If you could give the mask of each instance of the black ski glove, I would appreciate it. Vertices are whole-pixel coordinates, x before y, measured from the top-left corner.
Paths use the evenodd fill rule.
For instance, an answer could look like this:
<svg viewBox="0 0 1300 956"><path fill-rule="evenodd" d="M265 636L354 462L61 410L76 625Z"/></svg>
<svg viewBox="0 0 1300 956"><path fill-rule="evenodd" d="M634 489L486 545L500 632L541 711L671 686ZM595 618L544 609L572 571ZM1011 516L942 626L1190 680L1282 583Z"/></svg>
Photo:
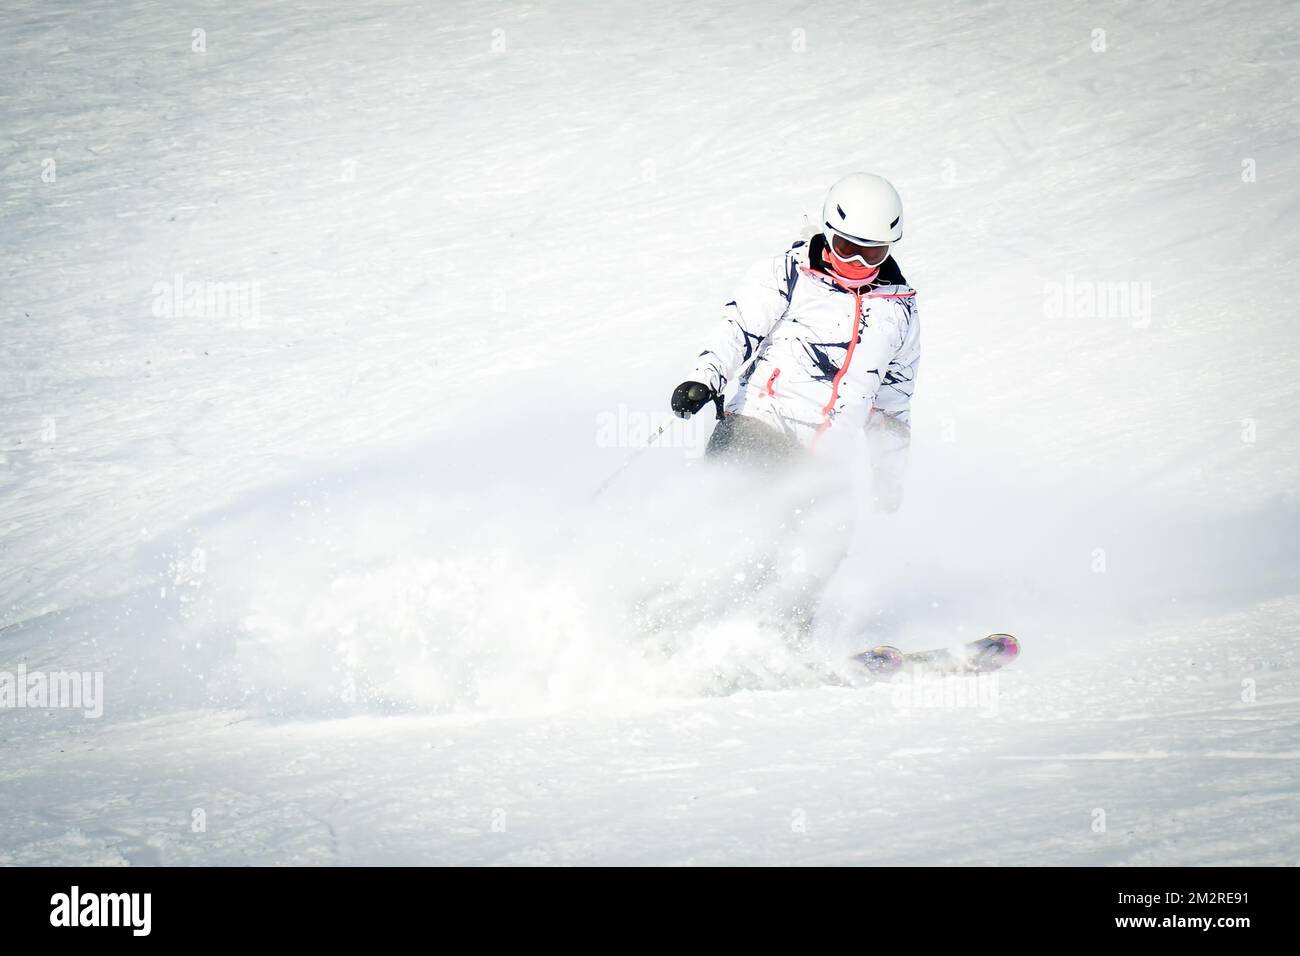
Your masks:
<svg viewBox="0 0 1300 956"><path fill-rule="evenodd" d="M711 401L717 402L719 415L721 419L721 397L710 386L694 381L686 381L677 386L671 397L671 406L674 413L680 418L687 419L698 412Z"/></svg>

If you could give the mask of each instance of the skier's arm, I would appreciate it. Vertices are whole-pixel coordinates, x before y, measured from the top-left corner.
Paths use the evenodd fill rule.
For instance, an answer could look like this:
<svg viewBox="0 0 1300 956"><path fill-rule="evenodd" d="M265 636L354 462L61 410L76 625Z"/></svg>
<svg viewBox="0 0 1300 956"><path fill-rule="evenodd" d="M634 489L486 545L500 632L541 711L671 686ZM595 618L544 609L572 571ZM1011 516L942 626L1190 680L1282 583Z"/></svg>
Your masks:
<svg viewBox="0 0 1300 956"><path fill-rule="evenodd" d="M919 319L913 306L909 304L905 321L901 326L896 353L889 364L879 389L873 401L874 417L881 415L905 426L910 426L910 404L920 357L920 338Z"/></svg>
<svg viewBox="0 0 1300 956"><path fill-rule="evenodd" d="M910 442L910 406L920 355L919 322L914 309L910 309L899 348L889 366L873 402L873 408L867 424L867 441L872 463L872 495L875 508L880 511L895 512L901 504Z"/></svg>
<svg viewBox="0 0 1300 956"><path fill-rule="evenodd" d="M788 307L793 264L791 257L783 255L754 265L748 272L731 300L724 306L721 321L699 356L689 376L690 380L706 384L717 393L721 393L735 372L752 357L756 349Z"/></svg>

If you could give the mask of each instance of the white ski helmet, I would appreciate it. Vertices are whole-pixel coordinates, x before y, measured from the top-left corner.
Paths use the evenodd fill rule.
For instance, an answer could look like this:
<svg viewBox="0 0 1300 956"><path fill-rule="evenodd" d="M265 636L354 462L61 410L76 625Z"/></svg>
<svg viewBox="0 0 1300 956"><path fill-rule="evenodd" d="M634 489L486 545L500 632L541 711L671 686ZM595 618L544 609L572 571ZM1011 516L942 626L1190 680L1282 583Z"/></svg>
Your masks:
<svg viewBox="0 0 1300 956"><path fill-rule="evenodd" d="M843 177L831 187L824 202L822 230L828 244L832 244L835 233L867 245L894 243L902 239L902 202L895 188L881 176L859 172Z"/></svg>

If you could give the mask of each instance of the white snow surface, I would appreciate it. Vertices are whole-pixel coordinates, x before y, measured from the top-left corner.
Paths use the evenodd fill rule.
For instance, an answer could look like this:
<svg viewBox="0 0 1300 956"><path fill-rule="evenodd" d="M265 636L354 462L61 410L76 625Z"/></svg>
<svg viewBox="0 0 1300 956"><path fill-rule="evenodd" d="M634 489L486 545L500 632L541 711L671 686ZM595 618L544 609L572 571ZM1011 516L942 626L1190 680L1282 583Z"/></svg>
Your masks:
<svg viewBox="0 0 1300 956"><path fill-rule="evenodd" d="M1300 861L1300 334L1300 156L1297 16L1287 0L1058 4L952 0L829 7L759 0L551 2L8 0L0 14L0 364L0 671L102 673L104 710L0 708L0 864L1295 864ZM709 416L674 425L592 505L586 497L665 418L667 399L748 263L784 250L831 181L854 168L883 172L900 187L909 217L897 257L919 294L924 337L907 502L897 515L862 514L852 550L827 592L813 647L795 650L743 608L706 614L713 573L746 573L746 506L696 459ZM1004 629L1021 635L1025 654L971 702L968 682L835 683L847 653L878 642L925 648ZM245 282L257 304L228 315L160 308L158 286ZM646 594L669 602L673 618L651 639L636 619ZM1137 294L1113 315L1079 297L1118 283Z"/></svg>

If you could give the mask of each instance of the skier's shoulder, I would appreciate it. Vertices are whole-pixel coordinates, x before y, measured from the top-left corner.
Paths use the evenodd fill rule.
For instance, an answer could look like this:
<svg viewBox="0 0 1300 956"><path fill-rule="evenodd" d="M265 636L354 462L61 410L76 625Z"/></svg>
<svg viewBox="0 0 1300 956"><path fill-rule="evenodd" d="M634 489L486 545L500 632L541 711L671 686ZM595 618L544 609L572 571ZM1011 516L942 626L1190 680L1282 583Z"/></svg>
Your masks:
<svg viewBox="0 0 1300 956"><path fill-rule="evenodd" d="M900 320L908 321L915 317L917 292L904 276L899 265L892 255L882 265L879 274L872 284L867 296L875 303L894 313Z"/></svg>
<svg viewBox="0 0 1300 956"><path fill-rule="evenodd" d="M916 290L905 284L873 284L863 297L872 301L874 306L883 311L891 311L902 317L912 317L916 311Z"/></svg>
<svg viewBox="0 0 1300 956"><path fill-rule="evenodd" d="M787 268L793 272L811 267L814 263L814 246L820 233L806 216L799 235L790 245L784 255Z"/></svg>
<svg viewBox="0 0 1300 956"><path fill-rule="evenodd" d="M904 301L916 299L916 292L904 275L896 258L891 254L881 265L879 273L872 283L869 295L874 298Z"/></svg>
<svg viewBox="0 0 1300 956"><path fill-rule="evenodd" d="M898 349L915 348L919 338L919 320L916 308L916 292L903 276L896 262L891 256L882 266L881 272L864 298L869 301L874 324L889 331Z"/></svg>
<svg viewBox="0 0 1300 956"><path fill-rule="evenodd" d="M810 254L812 233L806 227L780 254L759 260L750 267L748 277L750 281L762 281L768 284L779 286L788 294L800 276L801 272L808 268L811 262Z"/></svg>
<svg viewBox="0 0 1300 956"><path fill-rule="evenodd" d="M774 286L788 290L798 272L799 268L808 264L808 243L804 237L796 238L783 252L773 256L767 256L752 263L745 274L745 282Z"/></svg>

